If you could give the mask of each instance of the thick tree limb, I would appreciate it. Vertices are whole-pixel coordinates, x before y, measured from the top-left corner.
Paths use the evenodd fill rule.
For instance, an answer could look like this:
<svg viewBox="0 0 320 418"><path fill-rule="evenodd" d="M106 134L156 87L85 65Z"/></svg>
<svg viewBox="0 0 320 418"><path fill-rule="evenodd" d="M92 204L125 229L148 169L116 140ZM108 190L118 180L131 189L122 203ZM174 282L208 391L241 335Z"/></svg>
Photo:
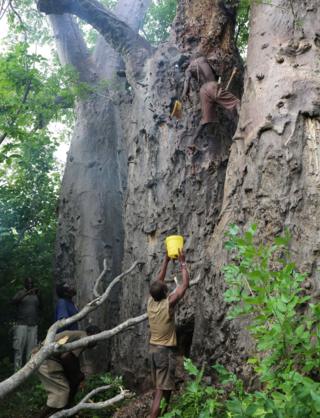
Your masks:
<svg viewBox="0 0 320 418"><path fill-rule="evenodd" d="M88 402L92 397L101 392L110 388L112 386L110 385L106 386L102 386L93 390L88 394L76 405L72 408L60 411L50 416L50 418L56 418L67 417L72 416L83 409L94 410L102 409L114 404L128 397L133 396L130 392L126 390L121 390L120 394L117 395L105 401L95 402Z"/></svg>
<svg viewBox="0 0 320 418"><path fill-rule="evenodd" d="M78 72L81 81L90 82L94 81L94 75L95 71L93 63L90 56L90 53L86 45L80 30L72 16L68 15L50 15L49 19L52 27L59 59L62 65L72 65Z"/></svg>
<svg viewBox="0 0 320 418"><path fill-rule="evenodd" d="M68 13L76 15L94 27L104 38L124 59L129 73L133 78L133 80L138 79L142 76L141 72L145 61L151 54L152 48L149 43L126 24L105 8L96 0L38 0L38 9L47 14L61 14Z"/></svg>
<svg viewBox="0 0 320 418"><path fill-rule="evenodd" d="M101 34L98 38L96 46L92 57L100 77L104 79L112 79L117 71L124 69L124 63L119 55L105 40ZM127 24L137 33L141 27L150 4L151 0L118 0L117 4L114 10L114 14L121 20Z"/></svg>

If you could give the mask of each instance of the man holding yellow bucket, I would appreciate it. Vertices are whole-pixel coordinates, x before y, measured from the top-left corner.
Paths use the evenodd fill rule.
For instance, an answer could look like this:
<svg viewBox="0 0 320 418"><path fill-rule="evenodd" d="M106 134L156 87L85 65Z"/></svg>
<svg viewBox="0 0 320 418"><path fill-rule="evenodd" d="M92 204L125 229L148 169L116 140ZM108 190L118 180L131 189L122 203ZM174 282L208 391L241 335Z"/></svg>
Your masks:
<svg viewBox="0 0 320 418"><path fill-rule="evenodd" d="M164 397L168 405L170 399L171 393L175 386L175 381L174 377L176 362L176 350L177 342L174 317L174 309L179 300L183 297L189 285L189 275L186 266L185 257L183 251L183 237L177 236L171 236L166 239L167 251L160 272L155 281L153 281L150 287L150 296L148 301L147 308L150 330L150 346L149 350L150 354L152 379L155 386L155 391L152 405L150 418L158 418L160 411L160 401ZM168 264L171 258L178 258L182 274L182 284L176 287L175 291L168 295L168 290L167 286L164 282Z"/></svg>

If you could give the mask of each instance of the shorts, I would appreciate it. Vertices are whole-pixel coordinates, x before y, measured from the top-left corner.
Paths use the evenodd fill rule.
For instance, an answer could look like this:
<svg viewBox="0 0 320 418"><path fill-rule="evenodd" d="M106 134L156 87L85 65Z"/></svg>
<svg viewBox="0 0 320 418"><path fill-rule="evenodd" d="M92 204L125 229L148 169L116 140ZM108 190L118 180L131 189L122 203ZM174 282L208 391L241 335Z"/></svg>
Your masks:
<svg viewBox="0 0 320 418"><path fill-rule="evenodd" d="M156 389L166 390L170 391L175 389L175 380L176 358L176 347L156 346L150 344L150 350L151 374L153 383Z"/></svg>

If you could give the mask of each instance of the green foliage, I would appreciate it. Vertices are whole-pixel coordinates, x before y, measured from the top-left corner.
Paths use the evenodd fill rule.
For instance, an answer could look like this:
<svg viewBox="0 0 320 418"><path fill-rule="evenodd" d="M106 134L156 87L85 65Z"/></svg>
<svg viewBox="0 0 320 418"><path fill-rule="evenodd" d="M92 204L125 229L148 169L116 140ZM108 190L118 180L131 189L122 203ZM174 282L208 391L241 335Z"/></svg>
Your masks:
<svg viewBox="0 0 320 418"><path fill-rule="evenodd" d="M36 2L32 0L12 0L9 2L9 7L5 8L1 17L5 19L8 25L9 29L7 40L10 45L21 41L33 44L42 45L52 43L53 40L49 28L47 19L44 19L42 14L37 10ZM4 6L6 2L2 2L2 6Z"/></svg>
<svg viewBox="0 0 320 418"><path fill-rule="evenodd" d="M268 245L256 244L256 226L252 225L245 233L241 234L237 226L230 227L227 237L226 247L232 254L232 262L223 268L228 287L224 299L230 304L229 319L245 317L250 319L249 333L256 345L255 352L247 363L252 366L261 389L254 392L248 392L239 378L220 365L213 366L220 383L214 387L208 387L202 382L203 370L199 370L188 359L185 363L185 367L192 379L187 385L181 397L173 404L173 408L165 417L178 417L196 418L200 417L243 418L251 417L272 418L315 418L320 416L320 386L319 366L320 362L319 341L320 305L311 303L310 297L306 295L301 285L306 275L300 274L291 259L288 248L290 239L289 234L276 238ZM212 409L208 413L209 405Z"/></svg>
<svg viewBox="0 0 320 418"><path fill-rule="evenodd" d="M249 19L250 7L252 0L241 0L237 8L236 27L236 43L241 55L244 57L246 56L247 46L248 46L249 30Z"/></svg>
<svg viewBox="0 0 320 418"><path fill-rule="evenodd" d="M11 152L16 151L15 157L6 159L0 166L3 173L0 183L0 292L0 314L2 318L2 323L0 329L0 337L7 341L11 341L8 334L14 317L14 313L9 301L18 289L23 287L23 279L31 276L40 288L44 304L41 325L43 334L48 325L52 320L52 274L54 245L56 230L56 212L60 175L53 156L55 145L46 134L35 134L32 138L18 146L13 144ZM0 357L10 355L10 344L2 344L0 353Z"/></svg>
<svg viewBox="0 0 320 418"><path fill-rule="evenodd" d="M319 408L320 384L311 377L317 375L320 362L319 343L319 305L310 303L310 297L305 294L301 285L305 278L304 274L299 273L289 254L289 233L277 238L269 245L255 245L254 238L257 227L253 226L241 236L235 226L229 230L226 246L233 254L234 262L224 268L226 281L229 287L225 295L226 301L234 305L230 312L230 319L245 315L250 317L249 331L256 344L256 355L249 360L263 385L264 391L256 396L255 402L261 407L262 401L267 416L266 402L268 401L268 408L279 417L304 417L318 416Z"/></svg>
<svg viewBox="0 0 320 418"><path fill-rule="evenodd" d="M191 377L191 379L187 384L183 393L168 413L164 414L164 418L177 418L181 417L188 418L209 418L214 416L220 411L221 403L217 400L221 394L221 390L204 384L202 380L203 378L204 369L199 370L192 362L190 359L184 359L184 367Z"/></svg>
<svg viewBox="0 0 320 418"><path fill-rule="evenodd" d="M254 245L255 226L254 226L241 236L234 229L229 232L229 239L226 245L231 250L235 250L234 262L224 269L226 281L229 288L225 294L225 301L232 303L236 302L230 313L230 318L234 318L244 315L249 315L251 322L249 329L252 336L257 341L257 349L261 356L254 359L255 369L261 376L262 380L267 382L267 387L272 389L282 383L282 378L279 379L280 372L296 371L303 374L307 374L316 368L320 358L318 351L318 345L311 342L314 338L318 339L318 333L319 319L315 305L311 304L307 316L299 314L311 297L305 295L300 285L305 279L305 275L299 273L290 258L288 250L289 235L277 238L269 245Z"/></svg>
<svg viewBox="0 0 320 418"><path fill-rule="evenodd" d="M28 53L28 44L22 43L14 44L11 49L0 57L0 93L1 97L0 114L0 135L6 135L10 140L14 139L15 143L30 140L38 130L47 128L49 122L60 119L63 115L68 115L68 108L73 107L74 98L78 92L76 75L71 69L52 68L47 61L39 55ZM0 162L11 156L12 140L8 144L1 147Z"/></svg>
<svg viewBox="0 0 320 418"><path fill-rule="evenodd" d="M156 45L160 43L165 41L168 37L170 33L171 25L176 13L177 0L155 0L151 5L145 18L143 29L143 33L144 33L147 39L151 44Z"/></svg>

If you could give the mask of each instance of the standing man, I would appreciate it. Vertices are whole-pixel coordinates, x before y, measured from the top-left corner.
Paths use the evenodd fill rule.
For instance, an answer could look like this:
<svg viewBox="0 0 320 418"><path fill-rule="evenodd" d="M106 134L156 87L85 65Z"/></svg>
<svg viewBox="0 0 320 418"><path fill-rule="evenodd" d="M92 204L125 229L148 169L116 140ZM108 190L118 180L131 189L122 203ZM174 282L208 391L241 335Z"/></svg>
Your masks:
<svg viewBox="0 0 320 418"><path fill-rule="evenodd" d="M37 341L39 317L39 311L41 308L41 303L39 295L39 288L34 287L32 278L25 278L25 288L16 293L11 302L16 306L16 324L14 328L13 340L14 358L14 368L15 372L19 370L25 362L29 360L33 348L37 345Z"/></svg>
<svg viewBox="0 0 320 418"><path fill-rule="evenodd" d="M160 402L163 397L168 405L170 399L171 393L175 386L176 349L177 343L174 315L174 309L179 300L183 297L189 285L189 275L186 267L185 256L181 250L178 257L182 274L182 285L178 286L175 291L168 295L168 290L167 286L164 282L168 264L170 259L166 253L159 275L150 287L150 295L147 306L147 310L151 336L150 337L150 354L152 379L155 386L155 391L150 418L158 418L160 411Z"/></svg>
<svg viewBox="0 0 320 418"><path fill-rule="evenodd" d="M67 283L64 282L56 286L56 293L58 298L55 310L55 321L71 317L79 312L73 301L73 297L77 294L75 288L69 286ZM65 327L60 329L59 332L66 330L79 330L78 322L75 322Z"/></svg>

